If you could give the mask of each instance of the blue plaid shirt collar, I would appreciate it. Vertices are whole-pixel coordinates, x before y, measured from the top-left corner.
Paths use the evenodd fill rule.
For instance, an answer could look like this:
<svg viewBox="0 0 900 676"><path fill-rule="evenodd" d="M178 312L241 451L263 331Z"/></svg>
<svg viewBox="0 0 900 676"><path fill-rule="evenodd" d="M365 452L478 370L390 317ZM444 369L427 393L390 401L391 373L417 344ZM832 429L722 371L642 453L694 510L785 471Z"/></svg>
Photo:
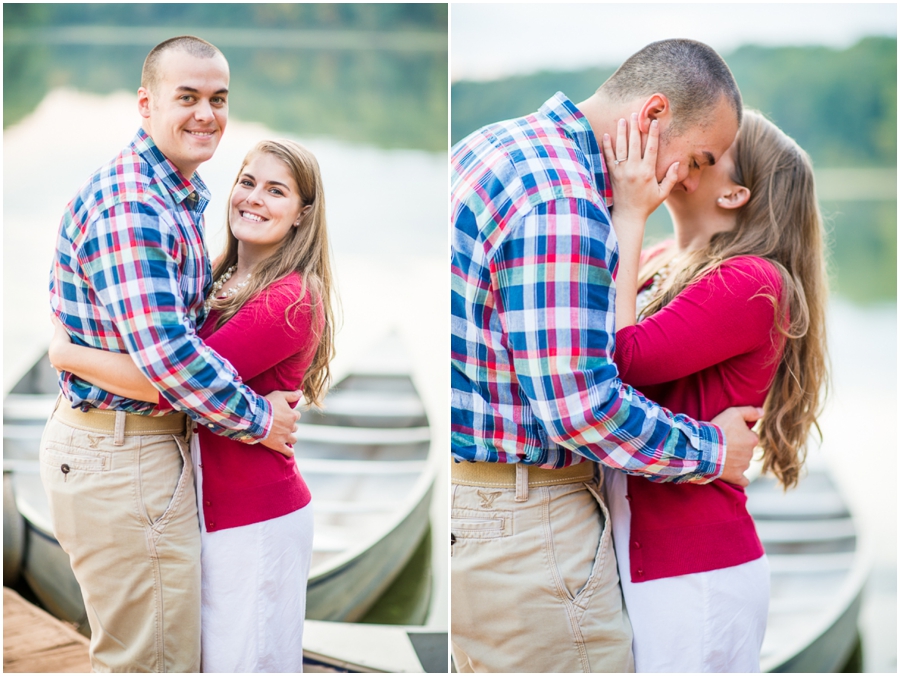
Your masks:
<svg viewBox="0 0 900 676"><path fill-rule="evenodd" d="M135 153L150 166L152 172L166 187L170 192L175 203L179 204L195 192L197 205L194 210L202 212L211 197L206 185L196 172L191 180L186 179L178 169L159 149L151 137L141 127L132 141L131 146Z"/></svg>
<svg viewBox="0 0 900 676"><path fill-rule="evenodd" d="M598 192L603 196L608 208L613 204L611 188L604 159L596 138L586 117L564 93L558 92L541 106L539 113L547 117L564 128L582 152L590 164L590 168L594 176Z"/></svg>

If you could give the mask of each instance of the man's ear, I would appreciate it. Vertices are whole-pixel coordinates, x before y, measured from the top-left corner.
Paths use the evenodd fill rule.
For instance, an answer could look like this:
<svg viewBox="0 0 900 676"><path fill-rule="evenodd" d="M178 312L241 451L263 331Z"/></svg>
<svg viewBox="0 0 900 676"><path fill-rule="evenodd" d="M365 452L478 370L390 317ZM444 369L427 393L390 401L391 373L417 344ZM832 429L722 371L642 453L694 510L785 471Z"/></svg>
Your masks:
<svg viewBox="0 0 900 676"><path fill-rule="evenodd" d="M150 103L151 93L143 86L138 89L138 101L137 99L139 115L147 120L150 116L150 111L151 101Z"/></svg>
<svg viewBox="0 0 900 676"><path fill-rule="evenodd" d="M736 209L744 206L750 198L751 194L749 189L743 186L734 186L718 198L716 202L719 207L727 209Z"/></svg>
<svg viewBox="0 0 900 676"><path fill-rule="evenodd" d="M649 133L651 123L654 119L658 119L661 126L664 120L668 120L671 115L671 108L667 97L663 94L659 93L655 93L646 100L638 112L638 125L641 133L645 134Z"/></svg>

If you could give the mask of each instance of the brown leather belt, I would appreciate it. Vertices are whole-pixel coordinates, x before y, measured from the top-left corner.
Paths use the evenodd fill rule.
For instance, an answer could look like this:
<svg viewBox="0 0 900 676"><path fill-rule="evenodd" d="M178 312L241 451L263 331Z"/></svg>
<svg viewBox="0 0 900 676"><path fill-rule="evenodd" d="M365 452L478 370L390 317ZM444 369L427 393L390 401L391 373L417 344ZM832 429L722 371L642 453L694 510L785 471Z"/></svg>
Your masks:
<svg viewBox="0 0 900 676"><path fill-rule="evenodd" d="M516 487L516 463L469 462L465 461L459 462L452 461L451 472L451 482L455 484L474 486ZM595 463L589 461L558 469L546 469L527 465L528 487L570 484L569 483L593 482Z"/></svg>
<svg viewBox="0 0 900 676"><path fill-rule="evenodd" d="M54 415L58 420L72 427L85 431L112 434L116 434L117 411L92 408L84 412L79 408L72 408L64 397L58 401ZM189 419L185 413L179 412L153 417L125 412L123 436L166 435L185 435Z"/></svg>

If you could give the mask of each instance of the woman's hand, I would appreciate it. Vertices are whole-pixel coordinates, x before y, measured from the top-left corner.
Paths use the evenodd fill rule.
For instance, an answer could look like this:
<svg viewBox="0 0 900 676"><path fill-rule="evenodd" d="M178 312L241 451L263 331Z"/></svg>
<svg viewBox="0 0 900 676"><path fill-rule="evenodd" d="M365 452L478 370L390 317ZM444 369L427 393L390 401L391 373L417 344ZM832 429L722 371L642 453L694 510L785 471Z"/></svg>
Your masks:
<svg viewBox="0 0 900 676"><path fill-rule="evenodd" d="M670 166L662 182L657 181L656 170L659 141L659 127L657 119L651 122L646 146L642 155L641 144L641 133L638 126L638 114L633 112L629 131L624 118L619 120L614 151L608 134L603 135L603 151L612 185L614 201L614 211L618 216L643 222L667 197L677 181L678 162Z"/></svg>
<svg viewBox="0 0 900 676"><path fill-rule="evenodd" d="M616 325L618 330L635 324L638 269L646 219L668 195L677 181L678 162L670 166L662 182L657 182L656 169L659 141L659 129L657 119L651 122L646 146L642 154L637 112L631 115L630 139L626 142L627 125L623 118L618 123L616 147L613 151L608 133L603 136L603 150L612 184L614 199L612 222L618 240L619 262L616 280Z"/></svg>
<svg viewBox="0 0 900 676"><path fill-rule="evenodd" d="M71 344L71 339L64 326L57 316L53 315L51 320L53 325L54 332L49 345L48 355L51 363L55 369L59 372L66 370L64 366L65 362L65 354L67 349Z"/></svg>

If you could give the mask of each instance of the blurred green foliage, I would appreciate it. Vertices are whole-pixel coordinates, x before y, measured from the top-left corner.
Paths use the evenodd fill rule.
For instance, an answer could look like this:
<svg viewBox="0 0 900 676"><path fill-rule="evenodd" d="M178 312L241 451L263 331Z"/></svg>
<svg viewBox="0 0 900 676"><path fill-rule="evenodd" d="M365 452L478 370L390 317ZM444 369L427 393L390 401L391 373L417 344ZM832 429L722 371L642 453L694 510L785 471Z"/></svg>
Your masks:
<svg viewBox="0 0 900 676"><path fill-rule="evenodd" d="M441 50L280 49L219 45L231 65L231 114L239 118L263 123L273 129L302 136L316 135L390 148L447 149L447 51ZM15 30L53 27L106 26L109 34L117 27L172 27L172 35L191 33L204 37L204 29L334 30L385 33L419 33L434 36L436 43L447 38L447 5L431 4L167 4L163 6L147 4L4 4L4 128L30 114L51 88L66 86L102 94L120 90L137 91L141 66L152 45L60 44L36 38L25 43L5 38Z"/></svg>
<svg viewBox="0 0 900 676"><path fill-rule="evenodd" d="M896 169L897 161L897 38L869 37L842 51L823 47L772 47L744 46L724 56L741 88L745 106L761 110L809 153L817 167ZM865 201L831 195L820 204L828 234L829 262L832 290L844 297L860 303L896 300L897 278L897 205L895 192L892 199ZM483 125L533 112L558 90L577 102L589 97L616 69L612 66L569 72L545 72L488 82L455 82L451 88L451 137L453 144ZM665 209L660 209L648 220L647 241L658 241L671 234L671 221Z"/></svg>
<svg viewBox="0 0 900 676"><path fill-rule="evenodd" d="M838 50L822 47L789 47L773 48L746 46L724 56L741 90L745 106L761 110L809 152L814 161L823 166L896 166L897 78L897 38L870 37L845 50ZM452 108L451 140L455 143L474 130L489 123L531 113L557 91L562 91L575 103L588 97L616 70L614 66L569 72L544 72L489 82L456 82L451 86Z"/></svg>

